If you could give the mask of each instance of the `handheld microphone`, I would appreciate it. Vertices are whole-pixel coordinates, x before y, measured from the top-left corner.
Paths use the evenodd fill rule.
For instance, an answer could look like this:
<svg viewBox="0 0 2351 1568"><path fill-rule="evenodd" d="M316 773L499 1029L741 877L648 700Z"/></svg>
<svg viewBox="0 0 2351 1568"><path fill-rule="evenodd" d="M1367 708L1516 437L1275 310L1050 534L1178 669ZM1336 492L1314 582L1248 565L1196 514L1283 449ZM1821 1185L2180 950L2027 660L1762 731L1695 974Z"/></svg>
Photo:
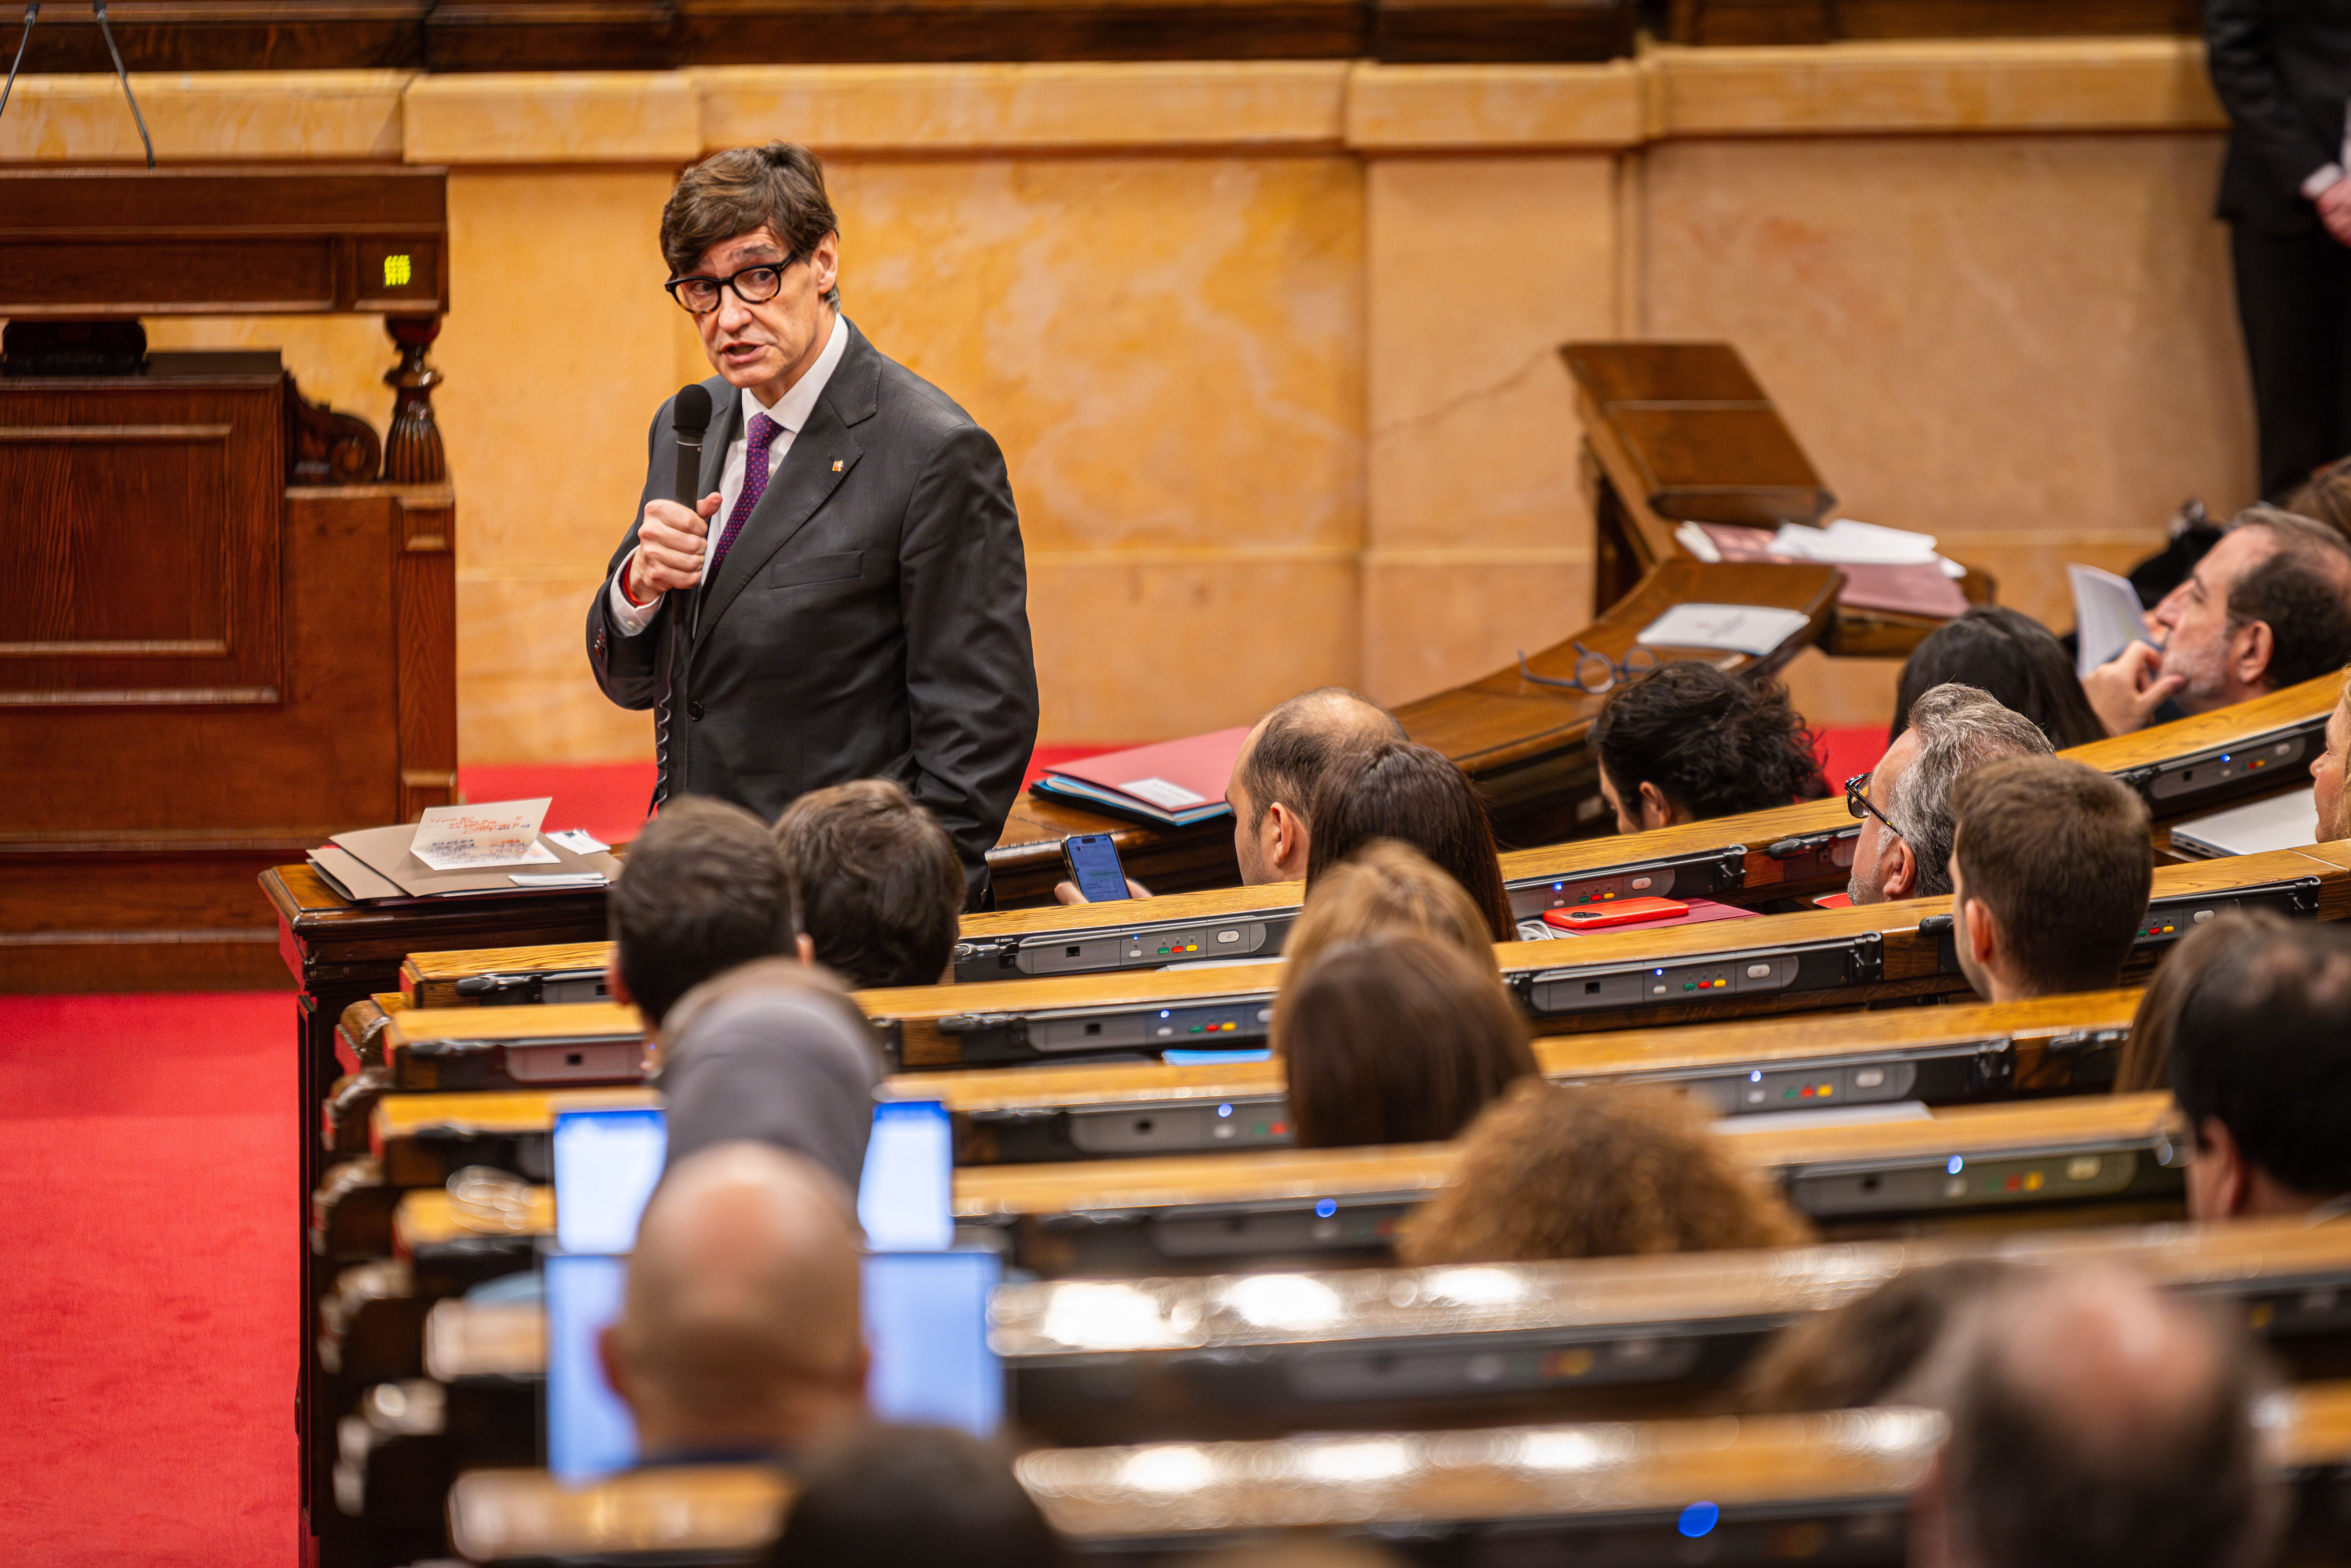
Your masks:
<svg viewBox="0 0 2351 1568"><path fill-rule="evenodd" d="M673 494L677 503L693 513L700 499L700 476L703 441L713 411L710 392L698 382L683 386L672 402L673 423L675 447ZM653 806L659 808L669 792L669 741L682 666L690 662L693 635L698 630L699 590L695 594L695 614L683 640L674 642L667 683L656 716L657 780Z"/></svg>

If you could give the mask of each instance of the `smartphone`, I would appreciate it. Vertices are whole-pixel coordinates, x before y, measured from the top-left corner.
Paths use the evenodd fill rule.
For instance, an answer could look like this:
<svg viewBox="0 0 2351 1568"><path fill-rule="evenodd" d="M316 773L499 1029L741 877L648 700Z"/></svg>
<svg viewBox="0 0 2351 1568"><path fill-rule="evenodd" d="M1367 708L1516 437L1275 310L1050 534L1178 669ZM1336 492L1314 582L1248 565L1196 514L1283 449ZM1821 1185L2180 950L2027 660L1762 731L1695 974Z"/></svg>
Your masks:
<svg viewBox="0 0 2351 1568"><path fill-rule="evenodd" d="M1667 919L1688 915L1690 906L1683 902L1660 897L1646 897L1545 911L1544 922L1562 930L1584 931Z"/></svg>
<svg viewBox="0 0 2351 1568"><path fill-rule="evenodd" d="M951 1118L942 1101L883 1101L875 1107L856 1207L870 1247L876 1251L917 1252L945 1249L953 1242L953 1142Z"/></svg>
<svg viewBox="0 0 2351 1568"><path fill-rule="evenodd" d="M1101 903L1129 899L1131 894L1111 834L1070 835L1061 841L1062 854L1072 881L1089 903Z"/></svg>

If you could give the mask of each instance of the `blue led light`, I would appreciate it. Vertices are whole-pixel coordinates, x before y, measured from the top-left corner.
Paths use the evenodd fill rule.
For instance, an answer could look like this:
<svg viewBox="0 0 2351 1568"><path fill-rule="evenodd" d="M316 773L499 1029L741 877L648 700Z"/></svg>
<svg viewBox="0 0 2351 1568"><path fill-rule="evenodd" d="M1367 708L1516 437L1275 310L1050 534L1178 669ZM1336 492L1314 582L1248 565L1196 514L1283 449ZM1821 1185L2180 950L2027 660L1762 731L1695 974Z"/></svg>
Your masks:
<svg viewBox="0 0 2351 1568"><path fill-rule="evenodd" d="M1316 1202L1314 1211L1317 1217L1322 1218L1330 1218L1335 1215L1337 1207L1334 1199L1325 1198Z"/></svg>
<svg viewBox="0 0 2351 1568"><path fill-rule="evenodd" d="M1217 1113L1219 1119L1228 1119L1233 1114L1233 1106L1228 1103L1217 1105Z"/></svg>
<svg viewBox="0 0 2351 1568"><path fill-rule="evenodd" d="M1751 1070L1750 1076L1750 1082L1759 1083L1762 1081L1763 1073L1759 1070Z"/></svg>
<svg viewBox="0 0 2351 1568"><path fill-rule="evenodd" d="M1692 1539L1701 1538L1710 1533L1719 1522L1720 1511L1719 1505L1709 1501L1698 1501L1688 1505L1679 1515L1677 1528L1682 1536Z"/></svg>
<svg viewBox="0 0 2351 1568"><path fill-rule="evenodd" d="M1160 1009L1158 1016L1164 1019L1168 1018L1172 1015L1169 1009Z"/></svg>
<svg viewBox="0 0 2351 1568"><path fill-rule="evenodd" d="M1959 1175L1963 1168L1963 1157L1957 1155L1952 1155L1947 1165L1947 1174L1954 1176Z"/></svg>

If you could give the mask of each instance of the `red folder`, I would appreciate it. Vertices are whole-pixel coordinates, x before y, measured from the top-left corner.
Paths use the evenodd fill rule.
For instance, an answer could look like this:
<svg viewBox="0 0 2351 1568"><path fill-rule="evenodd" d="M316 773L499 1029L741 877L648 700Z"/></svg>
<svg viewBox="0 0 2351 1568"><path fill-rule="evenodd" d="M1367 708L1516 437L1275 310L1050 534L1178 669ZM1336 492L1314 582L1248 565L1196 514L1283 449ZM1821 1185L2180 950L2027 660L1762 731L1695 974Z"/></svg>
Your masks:
<svg viewBox="0 0 2351 1568"><path fill-rule="evenodd" d="M1181 825L1222 813L1232 768L1250 727L1238 727L1089 758L1054 768L1033 787L1047 794L1155 823Z"/></svg>

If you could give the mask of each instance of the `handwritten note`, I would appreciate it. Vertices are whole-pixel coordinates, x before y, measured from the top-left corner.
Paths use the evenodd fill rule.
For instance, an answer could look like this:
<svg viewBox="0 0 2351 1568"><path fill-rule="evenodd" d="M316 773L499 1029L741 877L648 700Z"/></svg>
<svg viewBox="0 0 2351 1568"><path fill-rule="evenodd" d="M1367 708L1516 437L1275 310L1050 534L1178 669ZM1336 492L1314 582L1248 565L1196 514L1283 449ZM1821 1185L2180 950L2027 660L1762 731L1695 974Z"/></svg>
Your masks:
<svg viewBox="0 0 2351 1568"><path fill-rule="evenodd" d="M426 809L410 848L415 858L435 873L559 862L559 857L538 842L538 829L550 804L551 797L538 800Z"/></svg>

